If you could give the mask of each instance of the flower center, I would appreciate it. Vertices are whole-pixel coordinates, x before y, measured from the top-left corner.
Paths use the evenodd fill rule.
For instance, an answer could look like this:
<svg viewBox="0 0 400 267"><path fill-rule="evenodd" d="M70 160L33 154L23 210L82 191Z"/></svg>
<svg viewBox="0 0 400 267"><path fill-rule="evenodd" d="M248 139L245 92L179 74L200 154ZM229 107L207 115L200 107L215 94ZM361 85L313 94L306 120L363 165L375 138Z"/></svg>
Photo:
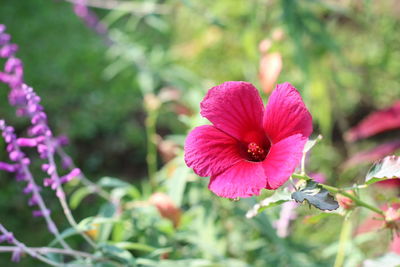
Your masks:
<svg viewBox="0 0 400 267"><path fill-rule="evenodd" d="M261 161L265 159L267 152L260 146L253 142L252 142L248 144L247 149L247 154L249 158L249 160L259 162L257 161Z"/></svg>

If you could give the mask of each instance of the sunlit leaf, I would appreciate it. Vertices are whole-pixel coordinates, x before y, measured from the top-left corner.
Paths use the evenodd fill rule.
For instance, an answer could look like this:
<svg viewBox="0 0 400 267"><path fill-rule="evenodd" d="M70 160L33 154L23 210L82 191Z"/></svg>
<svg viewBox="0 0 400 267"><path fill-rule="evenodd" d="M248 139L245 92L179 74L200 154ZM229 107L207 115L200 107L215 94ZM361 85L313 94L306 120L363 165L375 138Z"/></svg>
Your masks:
<svg viewBox="0 0 400 267"><path fill-rule="evenodd" d="M371 184L384 180L394 178L400 178L400 157L392 155L393 156L388 156L380 160L373 165L369 171L366 177L366 182L367 184Z"/></svg>
<svg viewBox="0 0 400 267"><path fill-rule="evenodd" d="M322 135L318 135L315 139L311 139L307 140L307 141L304 147L303 152L303 153L307 153L308 152L322 139Z"/></svg>
<svg viewBox="0 0 400 267"><path fill-rule="evenodd" d="M278 190L271 196L254 205L246 214L246 218L251 218L255 216L266 209L280 205L286 202L291 200L290 192L289 191L285 189L286 190Z"/></svg>
<svg viewBox="0 0 400 267"><path fill-rule="evenodd" d="M308 180L305 187L296 192L292 193L292 198L296 201L301 203L305 201L317 208L321 210L334 210L339 207L338 203L330 193L320 185L314 181Z"/></svg>
<svg viewBox="0 0 400 267"><path fill-rule="evenodd" d="M122 249L131 250L135 250L147 252L152 252L156 250L156 248L150 246L142 243L128 242L119 242L114 244L114 246L115 246Z"/></svg>
<svg viewBox="0 0 400 267"><path fill-rule="evenodd" d="M88 187L82 187L77 190L71 195L70 200L69 202L72 209L74 209L78 207L78 206L85 197L91 193L91 192Z"/></svg>
<svg viewBox="0 0 400 267"><path fill-rule="evenodd" d="M399 266L400 260L400 255L397 254L392 252L393 253L388 253L378 258L374 259L369 259L364 261L363 266L366 267L373 267L380 266L391 267L395 267Z"/></svg>
<svg viewBox="0 0 400 267"><path fill-rule="evenodd" d="M78 234L77 230L71 227L66 229L62 232L61 231L60 237L63 239L65 239L71 236L76 235ZM56 238L47 246L51 247L57 244L58 242L58 240Z"/></svg>
<svg viewBox="0 0 400 267"><path fill-rule="evenodd" d="M113 245L105 244L101 244L99 247L102 252L108 257L122 262L126 264L134 264L135 260L131 253L128 251ZM127 265L130 266L134 266L132 265Z"/></svg>
<svg viewBox="0 0 400 267"><path fill-rule="evenodd" d="M112 187L110 188L119 187L127 187L131 186L130 184L121 180L117 178L109 177L103 177L98 181L98 185L99 185L102 187Z"/></svg>

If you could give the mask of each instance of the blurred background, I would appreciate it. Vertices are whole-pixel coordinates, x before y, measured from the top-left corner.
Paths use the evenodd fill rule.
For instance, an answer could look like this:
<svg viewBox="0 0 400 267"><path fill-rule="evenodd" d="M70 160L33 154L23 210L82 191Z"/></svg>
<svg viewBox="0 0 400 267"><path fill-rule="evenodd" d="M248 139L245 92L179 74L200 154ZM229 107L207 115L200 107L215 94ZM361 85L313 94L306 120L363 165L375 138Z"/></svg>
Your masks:
<svg viewBox="0 0 400 267"><path fill-rule="evenodd" d="M143 208L127 214L117 233L114 227L110 238L115 242L121 240L145 244L155 249L126 248L134 256L142 256L154 260L165 258L164 264L193 266L331 266L335 259L342 217L324 213L304 205L297 209L298 218L286 227L287 234L278 231L276 223L282 216L282 207L273 208L249 220L244 215L258 199L247 199L236 202L218 198L207 190L207 178L198 178L184 165L182 147L187 131L205 122L199 115L199 104L209 88L225 81L241 80L253 83L266 101L275 84L287 81L299 89L314 119L314 135L321 134L324 138L313 150L307 164L308 172L324 176L326 183L339 186L361 183L372 162L400 148L400 74L400 2L393 0L308 0L304 1L282 0L213 1L173 0L148 1L108 0L32 0L28 1L0 0L0 20L20 48L18 55L24 62L26 83L33 87L42 100L55 134L68 136L70 144L65 148L75 162L93 182L105 177L117 177L136 190L127 203L147 200L154 191L166 192L182 213L178 227L152 209ZM0 172L0 220L22 240L32 246L48 244L51 238L40 218L32 218L26 197L21 192L23 185L15 181L12 175ZM390 233L382 231L356 238L358 228L369 215L363 211L355 211L357 219L353 225L354 238L349 244L345 266L356 266L366 259L378 257L390 250ZM78 196L72 184L70 191L77 220L96 215L104 206L104 201L95 196ZM0 84L0 117L5 119L23 135L28 122L17 117L7 101L8 87ZM378 206L398 196L398 183L391 183L366 189L365 198ZM43 190L51 209L60 211L59 205L50 191ZM53 212L56 221L67 228L62 212ZM37 266L35 261L24 258L20 266ZM2 139L0 145L0 161L7 157ZM0 266L9 263L9 255L0 255ZM39 179L44 177L38 167L34 172ZM376 119L365 120L367 116L375 113ZM72 238L78 247L82 240ZM260 199L271 193L266 191ZM153 181L151 190L149 179Z"/></svg>

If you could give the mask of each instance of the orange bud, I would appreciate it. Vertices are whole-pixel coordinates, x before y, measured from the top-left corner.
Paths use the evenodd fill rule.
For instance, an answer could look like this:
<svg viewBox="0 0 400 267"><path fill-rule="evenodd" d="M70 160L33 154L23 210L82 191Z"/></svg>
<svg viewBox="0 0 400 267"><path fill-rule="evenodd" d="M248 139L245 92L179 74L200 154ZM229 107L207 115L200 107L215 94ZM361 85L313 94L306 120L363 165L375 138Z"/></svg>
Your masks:
<svg viewBox="0 0 400 267"><path fill-rule="evenodd" d="M275 29L272 33L272 39L275 41L281 41L285 38L285 34L283 30L280 28Z"/></svg>
<svg viewBox="0 0 400 267"><path fill-rule="evenodd" d="M386 222L386 227L393 230L398 231L400 227L400 210L392 206L391 206L384 212L385 224Z"/></svg>
<svg viewBox="0 0 400 267"><path fill-rule="evenodd" d="M273 89L277 81L281 71L282 67L282 58L280 53L279 52L275 52L273 53L267 53L262 56L260 61L259 72L259 77L261 85L263 90L266 94L270 93Z"/></svg>
<svg viewBox="0 0 400 267"><path fill-rule="evenodd" d="M340 194L336 194L336 198L340 206L347 210L354 208L354 204L353 200L345 196ZM354 195L354 192L350 190L346 192L353 195Z"/></svg>
<svg viewBox="0 0 400 267"><path fill-rule="evenodd" d="M162 160L163 158L164 163L166 163L175 158L178 154L180 150L179 145L173 141L171 140L166 140L161 137L162 136L157 136L157 142L158 146L157 147L160 153Z"/></svg>
<svg viewBox="0 0 400 267"><path fill-rule="evenodd" d="M149 93L144 96L144 102L145 106L148 111L153 111L158 109L161 105L161 101L158 97L151 93Z"/></svg>
<svg viewBox="0 0 400 267"><path fill-rule="evenodd" d="M170 197L164 193L156 192L151 196L149 200L150 204L155 206L158 210L161 216L169 220L173 223L173 224L176 229L179 225L181 217L181 210L178 208Z"/></svg>
<svg viewBox="0 0 400 267"><path fill-rule="evenodd" d="M92 240L96 240L98 236L98 233L100 225L96 223L95 223L91 225L92 229L89 230L84 232L87 236L89 236Z"/></svg>

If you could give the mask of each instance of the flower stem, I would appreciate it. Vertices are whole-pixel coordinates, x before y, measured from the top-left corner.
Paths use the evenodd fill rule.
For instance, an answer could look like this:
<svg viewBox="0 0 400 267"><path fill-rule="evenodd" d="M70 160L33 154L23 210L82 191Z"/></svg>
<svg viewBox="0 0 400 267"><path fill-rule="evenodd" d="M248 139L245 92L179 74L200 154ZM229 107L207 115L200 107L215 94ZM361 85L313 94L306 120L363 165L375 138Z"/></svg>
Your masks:
<svg viewBox="0 0 400 267"><path fill-rule="evenodd" d="M109 193L101 188L101 187L91 181L82 173L79 176L79 181L80 181L92 191L90 192L96 193L103 198L108 201L111 202L111 197ZM77 168L76 166L70 157L64 150L64 149L59 146L57 146L56 151L59 156L61 159L66 160L71 163L70 170Z"/></svg>
<svg viewBox="0 0 400 267"><path fill-rule="evenodd" d="M90 238L90 237L80 230L66 201L66 196L64 191L63 190L59 175L58 175L53 153L51 148L53 147L53 146L49 137L46 137L46 145L49 149L47 156L50 165L55 167L54 168L54 173L53 171L52 176L56 181L57 183L56 194L59 200L65 215L68 221L73 228L94 248L98 247L97 246Z"/></svg>
<svg viewBox="0 0 400 267"><path fill-rule="evenodd" d="M59 248L47 247L25 247L28 249L33 252L44 254L52 253L57 254L68 255L77 257L81 257L93 259L98 259L97 257L93 255L88 253L75 250L68 250ZM3 252L13 252L21 248L17 246L0 246L0 253Z"/></svg>
<svg viewBox="0 0 400 267"><path fill-rule="evenodd" d="M14 238L13 238L12 242L15 246L31 256L31 257L36 258L52 266L64 266L64 264L60 264L49 259L43 256L36 251L31 249L21 242ZM0 225L0 232L6 235L8 234L12 234L1 224Z"/></svg>
<svg viewBox="0 0 400 267"><path fill-rule="evenodd" d="M356 196L347 192L344 190L336 187L323 184L319 183L320 186L332 193L336 194L340 194L349 198L355 202L358 206L361 206L381 215L384 215L383 211L363 201ZM305 180L310 180L313 179L305 174L304 175L300 174L292 174L292 177L295 178Z"/></svg>
<svg viewBox="0 0 400 267"><path fill-rule="evenodd" d="M339 241L338 251L336 257L334 267L342 267L343 265L344 260L346 252L346 245L349 239L351 232L352 226L350 218L347 215L344 219L341 230Z"/></svg>
<svg viewBox="0 0 400 267"><path fill-rule="evenodd" d="M41 195L40 194L37 186L32 175L28 169L25 165L22 165L23 172L24 172L29 182L33 184L33 194L37 201L39 207L47 224L49 231L55 236L57 240L64 248L68 250L72 250L71 248L65 241L61 236L58 229L56 225L49 215L48 210Z"/></svg>
<svg viewBox="0 0 400 267"><path fill-rule="evenodd" d="M149 109L148 112L147 117L145 121L146 128L147 142L147 153L146 158L150 183L152 188L154 189L155 188L157 184L155 174L156 176L157 168L157 149L156 142L157 144L156 135L156 123L158 115L158 111Z"/></svg>

